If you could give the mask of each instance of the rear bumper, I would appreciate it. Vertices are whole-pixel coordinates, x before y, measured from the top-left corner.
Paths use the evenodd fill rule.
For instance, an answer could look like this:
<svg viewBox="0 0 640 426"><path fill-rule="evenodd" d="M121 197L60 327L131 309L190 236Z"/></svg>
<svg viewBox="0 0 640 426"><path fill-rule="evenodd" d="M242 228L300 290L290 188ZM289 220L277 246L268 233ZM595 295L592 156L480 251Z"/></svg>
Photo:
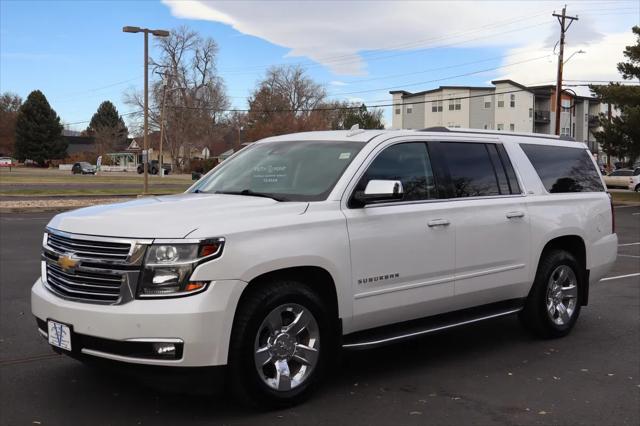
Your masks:
<svg viewBox="0 0 640 426"><path fill-rule="evenodd" d="M592 284L599 282L610 270L613 266L617 258L618 242L617 234L611 234L593 243L588 250L588 256L587 263L589 271L589 283Z"/></svg>
<svg viewBox="0 0 640 426"><path fill-rule="evenodd" d="M91 356L129 363L161 366L190 367L220 366L227 364L228 346L236 305L246 282L232 280L212 282L205 292L190 297L156 300L136 300L120 305L101 305L76 302L59 298L44 287L42 281L38 278L31 291L32 312L38 320L40 333L47 336L46 321L50 319L71 326L73 355ZM157 359L144 355L152 342L173 341L182 345L179 359Z"/></svg>

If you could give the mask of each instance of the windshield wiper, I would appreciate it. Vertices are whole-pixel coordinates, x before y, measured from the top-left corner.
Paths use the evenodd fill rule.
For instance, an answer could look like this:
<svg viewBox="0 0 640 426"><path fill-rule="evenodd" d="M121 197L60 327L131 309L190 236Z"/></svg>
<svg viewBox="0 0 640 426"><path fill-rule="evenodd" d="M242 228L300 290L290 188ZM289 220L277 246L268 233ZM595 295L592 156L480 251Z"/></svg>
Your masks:
<svg viewBox="0 0 640 426"><path fill-rule="evenodd" d="M273 194L261 192L256 192L249 189L245 189L240 191L216 191L213 193L220 194L238 195L247 196L251 196L269 198L279 202L288 201L287 199Z"/></svg>

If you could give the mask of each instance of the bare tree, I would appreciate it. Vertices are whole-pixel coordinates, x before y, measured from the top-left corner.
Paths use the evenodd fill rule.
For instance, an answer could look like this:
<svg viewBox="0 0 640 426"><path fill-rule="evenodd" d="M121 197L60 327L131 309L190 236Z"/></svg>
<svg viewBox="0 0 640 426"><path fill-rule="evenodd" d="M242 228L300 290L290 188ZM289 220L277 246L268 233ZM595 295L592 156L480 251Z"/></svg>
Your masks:
<svg viewBox="0 0 640 426"><path fill-rule="evenodd" d="M257 87L249 100L250 109L248 115L249 134L253 140L268 136L298 131L313 130L326 127L325 120L314 110L322 104L326 97L326 91L323 86L315 82L305 74L304 70L298 66L281 66L270 68L263 80L259 82Z"/></svg>
<svg viewBox="0 0 640 426"><path fill-rule="evenodd" d="M217 75L216 62L218 47L212 38L203 38L196 32L182 26L172 31L169 37L157 39L160 55L157 59L151 59L154 71L165 77L152 83L150 114L150 126L159 130L162 105L164 99L165 109L164 122L166 138L164 147L171 155L174 161L179 160L178 166L183 166L183 161L188 159L192 147L209 146L220 133L219 124L224 111L229 105L222 79ZM125 102L142 109L144 102L142 92L126 93Z"/></svg>

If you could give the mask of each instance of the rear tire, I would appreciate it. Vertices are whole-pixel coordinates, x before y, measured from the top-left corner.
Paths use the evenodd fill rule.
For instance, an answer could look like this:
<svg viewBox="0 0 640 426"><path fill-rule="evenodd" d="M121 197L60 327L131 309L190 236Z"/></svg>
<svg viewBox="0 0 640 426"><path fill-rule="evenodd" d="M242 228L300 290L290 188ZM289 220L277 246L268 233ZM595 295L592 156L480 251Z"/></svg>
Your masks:
<svg viewBox="0 0 640 426"><path fill-rule="evenodd" d="M526 301L524 309L520 312L519 316L523 324L529 331L542 338L555 338L562 337L568 334L574 326L579 316L581 305L581 288L585 284L586 274L584 268L571 253L563 250L552 250L542 254L534 282Z"/></svg>
<svg viewBox="0 0 640 426"><path fill-rule="evenodd" d="M306 284L298 281L285 279L261 283L244 297L237 309L230 342L228 383L234 395L243 402L253 406L279 408L299 403L310 395L324 375L337 341L331 313L322 299Z"/></svg>
<svg viewBox="0 0 640 426"><path fill-rule="evenodd" d="M639 184L635 186L634 191L636 192L640 192L640 184Z"/></svg>

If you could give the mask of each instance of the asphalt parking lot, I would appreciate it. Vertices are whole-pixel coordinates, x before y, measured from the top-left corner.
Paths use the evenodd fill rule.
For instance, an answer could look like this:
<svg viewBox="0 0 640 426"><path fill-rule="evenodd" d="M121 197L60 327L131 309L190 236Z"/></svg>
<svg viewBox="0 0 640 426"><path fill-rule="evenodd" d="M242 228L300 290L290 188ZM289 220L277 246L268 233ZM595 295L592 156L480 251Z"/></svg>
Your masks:
<svg viewBox="0 0 640 426"><path fill-rule="evenodd" d="M1 425L55 425L90 424L96 425L221 424L443 424L450 425L473 424L640 425L640 276L632 276L640 271L640 207L616 207L616 222L620 243L618 260L608 279L592 287L589 306L584 309L573 333L561 340L538 340L523 332L515 317L503 318L430 336L419 340L368 351L348 353L320 390L304 405L280 411L260 412L249 410L224 397L208 394L206 383L173 382L158 376L144 377L95 370L69 358L54 354L38 333L29 306L30 287L39 274L39 254L43 228L53 213L7 214L0 217L0 416Z"/></svg>

